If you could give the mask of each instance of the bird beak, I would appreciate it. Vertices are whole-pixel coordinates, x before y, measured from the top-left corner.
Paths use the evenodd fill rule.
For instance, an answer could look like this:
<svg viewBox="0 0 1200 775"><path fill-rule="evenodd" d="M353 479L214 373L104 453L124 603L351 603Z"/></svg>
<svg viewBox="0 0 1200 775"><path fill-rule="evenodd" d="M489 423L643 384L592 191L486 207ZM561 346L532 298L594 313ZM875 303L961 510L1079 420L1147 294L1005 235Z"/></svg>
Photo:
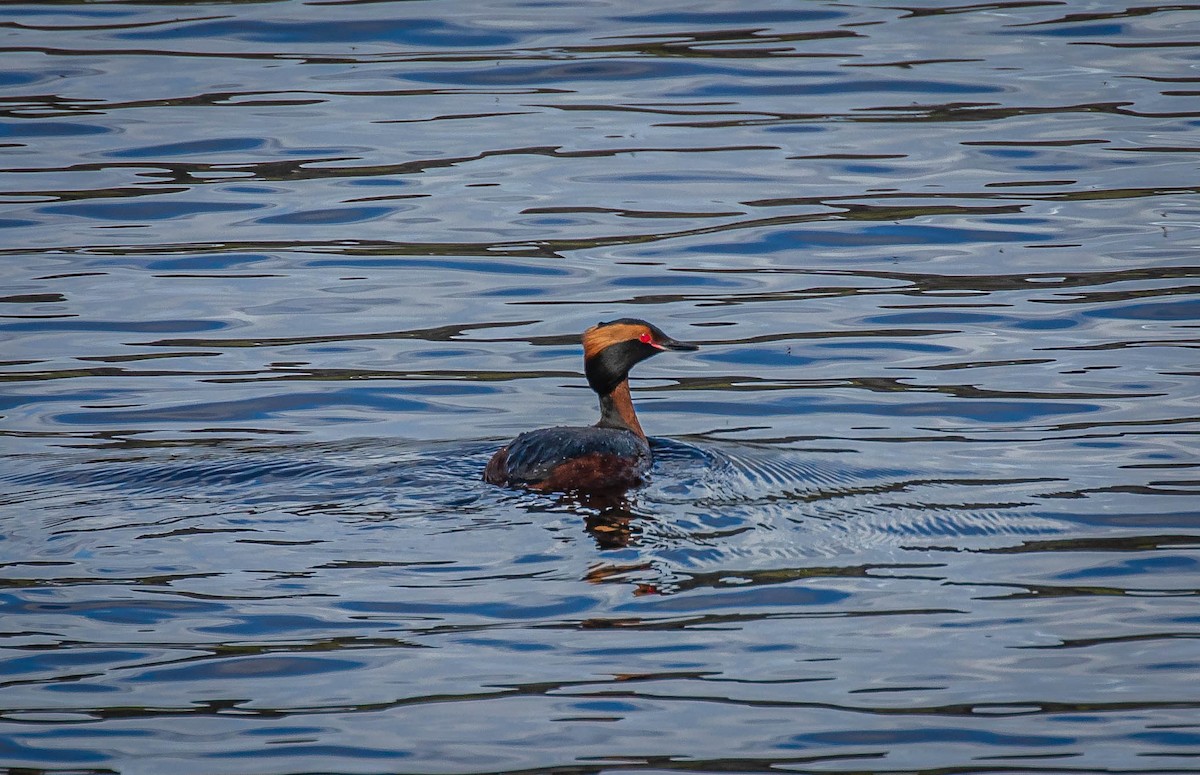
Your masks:
<svg viewBox="0 0 1200 775"><path fill-rule="evenodd" d="M699 349L699 345L687 342L680 341L665 336L654 339L653 345L662 350L685 351L695 351Z"/></svg>

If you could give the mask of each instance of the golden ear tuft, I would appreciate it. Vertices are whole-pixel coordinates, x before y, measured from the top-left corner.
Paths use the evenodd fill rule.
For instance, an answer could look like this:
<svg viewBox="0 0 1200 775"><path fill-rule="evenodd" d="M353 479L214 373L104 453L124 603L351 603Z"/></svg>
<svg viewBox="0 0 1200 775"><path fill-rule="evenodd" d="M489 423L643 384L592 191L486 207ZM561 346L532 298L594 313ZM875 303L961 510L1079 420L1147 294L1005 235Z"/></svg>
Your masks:
<svg viewBox="0 0 1200 775"><path fill-rule="evenodd" d="M620 322L601 323L586 330L582 337L585 359L593 357L612 345L631 340L637 340L645 334L652 334L646 325Z"/></svg>

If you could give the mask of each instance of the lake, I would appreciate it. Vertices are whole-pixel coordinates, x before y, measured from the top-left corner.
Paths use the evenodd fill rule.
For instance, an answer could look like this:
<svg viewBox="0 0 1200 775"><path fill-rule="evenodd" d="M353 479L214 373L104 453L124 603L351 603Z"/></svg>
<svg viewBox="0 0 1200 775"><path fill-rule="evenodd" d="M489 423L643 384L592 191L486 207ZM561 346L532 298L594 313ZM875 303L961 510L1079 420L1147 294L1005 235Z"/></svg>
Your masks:
<svg viewBox="0 0 1200 775"><path fill-rule="evenodd" d="M255 773L1186 773L1200 768L1200 29L1195 6L1076 2L330 2L6 3L1 18L0 295L0 771L204 775ZM583 376L580 332L597 321L641 317L701 350L661 355L633 372L633 396L656 453L650 484L619 497L527 493L481 482L489 455L525 429L594 423L598 405Z"/></svg>

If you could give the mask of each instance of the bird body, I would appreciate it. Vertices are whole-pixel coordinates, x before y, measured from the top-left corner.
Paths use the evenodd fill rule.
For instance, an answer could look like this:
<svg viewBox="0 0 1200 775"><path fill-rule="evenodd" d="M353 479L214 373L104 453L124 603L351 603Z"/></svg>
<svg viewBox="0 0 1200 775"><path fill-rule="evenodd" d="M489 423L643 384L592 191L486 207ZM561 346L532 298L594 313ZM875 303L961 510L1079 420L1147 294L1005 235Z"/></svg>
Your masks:
<svg viewBox="0 0 1200 775"><path fill-rule="evenodd" d="M627 379L629 368L662 350L696 350L697 346L672 339L656 327L644 321L627 318L591 327L583 335L585 371L589 384L599 397L601 418L595 425L583 427L553 427L523 433L493 455L484 472L485 482L542 491L598 491L627 489L643 483L652 461L650 447L633 407Z"/></svg>
<svg viewBox="0 0 1200 775"><path fill-rule="evenodd" d="M642 481L651 464L650 447L645 439L628 430L590 426L586 427L553 427L522 433L489 461L485 476L488 481L499 484L520 485L544 491L589 490L633 487Z"/></svg>

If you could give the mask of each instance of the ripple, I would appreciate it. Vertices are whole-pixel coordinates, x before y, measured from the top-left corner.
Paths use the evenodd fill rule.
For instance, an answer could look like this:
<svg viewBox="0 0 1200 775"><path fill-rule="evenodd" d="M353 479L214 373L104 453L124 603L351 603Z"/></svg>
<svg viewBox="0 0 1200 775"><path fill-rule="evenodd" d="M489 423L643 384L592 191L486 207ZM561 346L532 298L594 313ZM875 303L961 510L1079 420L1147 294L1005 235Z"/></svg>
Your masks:
<svg viewBox="0 0 1200 775"><path fill-rule="evenodd" d="M93 124L72 122L50 121L24 121L20 122L0 122L0 139L9 138L48 137L67 137L105 134L114 131L110 128Z"/></svg>
<svg viewBox="0 0 1200 775"><path fill-rule="evenodd" d="M1070 745L1078 742L1075 738L1043 734L1007 735L978 730L950 727L930 727L923 729L833 731L800 735L796 736L792 747L807 748L814 745L885 746L906 745L935 742L939 744L967 743L990 746L1037 747Z"/></svg>
<svg viewBox="0 0 1200 775"><path fill-rule="evenodd" d="M620 21L630 21L648 24L728 25L726 24L746 25L823 21L844 18L849 14L840 10L818 9L761 9L748 7L730 11L686 11L646 12L614 17Z"/></svg>
<svg viewBox="0 0 1200 775"><path fill-rule="evenodd" d="M731 608L741 611L752 610L761 607L778 607L791 609L797 606L808 606L827 605L850 598L848 594L830 590L820 590L800 588L770 588L739 591L729 591L716 595L695 594L643 600L618 606L617 611L674 612L707 611Z"/></svg>
<svg viewBox="0 0 1200 775"><path fill-rule="evenodd" d="M1085 311L1081 314L1087 317L1138 320L1160 320L1167 321L1200 319L1200 300L1187 299L1171 302L1164 302L1118 305L1108 305L1102 308Z"/></svg>
<svg viewBox="0 0 1200 775"><path fill-rule="evenodd" d="M1003 88L969 83L939 82L927 80L851 79L841 79L835 84L820 83L808 84L763 84L759 85L738 83L714 84L683 90L672 96L681 97L726 97L751 95L758 96L812 96L836 93L841 94L860 92L870 94L892 93L896 92L928 95L961 94L992 94L1002 92Z"/></svg>
<svg viewBox="0 0 1200 775"><path fill-rule="evenodd" d="M81 487L94 486L118 488L124 491L166 494L189 491L198 488L256 486L271 482L296 482L308 478L332 479L347 475L346 471L313 461L287 459L266 460L237 456L226 460L206 461L175 461L167 463L115 460L110 465L92 465L18 475L8 480L14 484L24 486L37 484Z"/></svg>
<svg viewBox="0 0 1200 775"><path fill-rule="evenodd" d="M193 217L197 215L218 213L239 212L264 208L266 204L207 201L135 201L118 203L91 203L56 205L40 208L38 212L50 214L60 214L107 221L154 221Z"/></svg>
<svg viewBox="0 0 1200 775"><path fill-rule="evenodd" d="M565 82L614 81L693 76L714 73L730 73L729 68L720 68L693 62L647 59L641 60L595 59L514 67L490 67L485 69L469 70L426 71L405 75L404 79L421 82L452 83L467 85L522 85Z"/></svg>
<svg viewBox="0 0 1200 775"><path fill-rule="evenodd" d="M781 250L795 250L828 247L862 247L896 245L957 245L973 242L1039 242L1049 240L1046 235L1033 232L951 228L916 225L893 226L889 225L834 231L802 230L781 230L769 232L753 240L742 239L735 243L721 242L686 248L690 252L707 252L716 250L724 253L743 254L773 253Z"/></svg>
<svg viewBox="0 0 1200 775"><path fill-rule="evenodd" d="M7 677L30 673L51 672L81 668L88 668L115 663L125 663L143 658L146 652L112 650L96 652L75 650L67 653L54 653L33 655L28 657L14 658L0 661L0 666Z"/></svg>
<svg viewBox="0 0 1200 775"><path fill-rule="evenodd" d="M250 41L292 43L300 42L345 43L383 42L413 46L501 46L515 43L516 37L497 31L488 31L438 19L409 18L405 19L381 18L377 19L324 19L319 21L239 19L183 23L168 29L157 28L116 34L115 38L165 40L187 38L231 38Z"/></svg>
<svg viewBox="0 0 1200 775"><path fill-rule="evenodd" d="M660 411L686 411L690 413L718 415L724 417L769 417L782 415L843 414L890 417L930 417L955 418L983 423L1006 424L1022 424L1050 417L1099 412L1105 407L1097 404L1032 400L1008 401L981 399L946 401L928 401L912 400L901 403L842 402L798 396L762 400L749 404L733 401L689 401L685 404L672 400L663 401L655 407Z"/></svg>
<svg viewBox="0 0 1200 775"><path fill-rule="evenodd" d="M110 761L112 757L89 748L69 748L58 746L25 745L19 742L10 740L5 742L0 749L6 757L11 757L15 760L44 762L58 764L80 764Z"/></svg>
<svg viewBox="0 0 1200 775"><path fill-rule="evenodd" d="M386 408L392 411L413 411L428 406L428 402L393 395L390 391L364 388L324 392L299 393L289 392L243 399L137 409L122 409L116 410L92 409L82 412L68 412L57 414L54 421L66 424L93 425L97 423L120 425L170 422L237 423L266 420L290 412L320 409L345 408Z"/></svg>
<svg viewBox="0 0 1200 775"><path fill-rule="evenodd" d="M351 660L326 657L305 657L272 655L238 659L202 660L183 667L151 670L133 676L128 680L153 682L164 681L170 682L189 681L232 680L286 678L317 675L322 673L351 670L361 667L361 663Z"/></svg>
<svg viewBox="0 0 1200 775"><path fill-rule="evenodd" d="M349 746L310 744L274 744L267 746L209 753L205 756L211 759L250 759L288 757L298 756L310 760L314 757L325 757L355 761L361 760L406 759L412 757L411 753L390 748L375 748L364 746Z"/></svg>
<svg viewBox="0 0 1200 775"><path fill-rule="evenodd" d="M24 228L34 226L38 226L41 222L36 220L24 219L0 218L0 228L7 229Z"/></svg>
<svg viewBox="0 0 1200 775"><path fill-rule="evenodd" d="M347 601L340 605L347 611L363 613L383 613L407 615L437 615L464 614L486 618L519 621L563 617L582 613L595 607L596 601L590 597L574 596L562 599L551 600L539 605L526 605L503 603L498 604L474 602L470 603L436 603L413 601L387 603L364 601Z"/></svg>
<svg viewBox="0 0 1200 775"><path fill-rule="evenodd" d="M448 271L458 271L507 276L566 277L572 274L571 270L529 263L522 263L492 259L484 260L446 257L430 258L397 257L375 258L357 258L346 257L316 259L309 261L308 265L315 267L340 267L344 268L393 267L414 269L432 269ZM530 289L530 295L536 295L536 290Z"/></svg>
<svg viewBox="0 0 1200 775"><path fill-rule="evenodd" d="M1 747L4 765L28 771L134 771L155 760L180 771L560 772L574 768L763 772L853 769L958 772L966 762L1051 771L1188 771L1194 762L1197 531L1195 176L1194 10L1175 5L1104 9L1023 3L925 6L708 4L639 7L555 2L548 4L247 3L184 9L148 3L10 5L5 26L5 217L0 482ZM704 347L639 365L631 385L656 455L649 484L619 497L538 494L489 486L479 477L492 452L524 429L596 420L582 370L578 333L601 319L641 316Z"/></svg>
<svg viewBox="0 0 1200 775"><path fill-rule="evenodd" d="M343 207L295 212L264 217L256 220L261 223L300 225L320 225L354 223L381 218L396 212L396 208L376 207L367 207L347 208Z"/></svg>
<svg viewBox="0 0 1200 775"><path fill-rule="evenodd" d="M224 322L208 320L113 320L54 319L32 321L17 323L0 323L0 330L19 332L62 332L66 331L160 333L183 333L219 330L227 327Z"/></svg>
<svg viewBox="0 0 1200 775"><path fill-rule="evenodd" d="M212 154L261 149L267 144L263 138L241 137L239 138L216 138L194 141L187 141L152 145L121 149L109 152L105 155L114 158L154 158L200 154Z"/></svg>
<svg viewBox="0 0 1200 775"><path fill-rule="evenodd" d="M223 605L181 599L167 600L142 599L138 600L104 599L95 598L66 602L22 599L16 595L0 594L0 610L10 617L24 616L82 617L95 622L124 625L147 625L163 623L174 620L181 615L206 615L225 610Z"/></svg>

